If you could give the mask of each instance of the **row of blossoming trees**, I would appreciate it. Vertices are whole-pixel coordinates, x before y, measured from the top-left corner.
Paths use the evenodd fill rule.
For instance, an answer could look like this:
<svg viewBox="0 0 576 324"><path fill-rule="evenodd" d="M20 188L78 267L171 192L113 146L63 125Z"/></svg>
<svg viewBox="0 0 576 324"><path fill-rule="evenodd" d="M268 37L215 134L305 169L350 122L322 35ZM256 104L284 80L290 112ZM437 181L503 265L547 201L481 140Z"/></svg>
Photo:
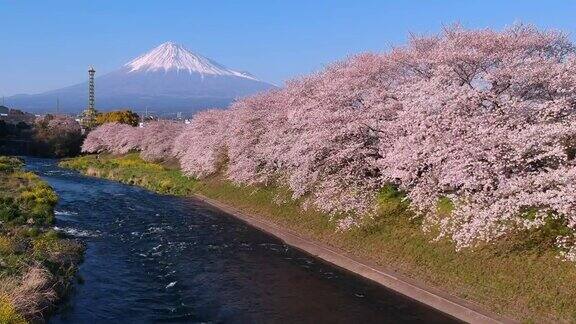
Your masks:
<svg viewBox="0 0 576 324"><path fill-rule="evenodd" d="M458 27L447 28L441 35L430 37L412 37L407 46L382 54L362 54L332 65L315 74L288 82L284 88L239 100L228 110L211 110L198 113L189 126L164 122L152 123L141 129L117 124L106 124L90 133L84 144L84 151L122 153L139 149L146 160L179 159L183 171L192 176L205 177L220 171L235 183L257 185L275 184L289 187L295 198L302 198L317 208L338 217L341 229L362 224L363 219L375 212L378 192L383 186L392 184L406 193L414 210L423 217L423 229L438 228L442 237L450 237L460 248L491 240L523 229L538 228L553 220L570 229L576 229L576 56L573 44L561 33L538 30L529 26L515 26L502 32L487 30L468 31ZM574 257L574 250L570 251L574 238L571 234L558 237L557 245L564 247L565 257ZM438 201L449 198L455 207L448 217L435 212Z"/></svg>

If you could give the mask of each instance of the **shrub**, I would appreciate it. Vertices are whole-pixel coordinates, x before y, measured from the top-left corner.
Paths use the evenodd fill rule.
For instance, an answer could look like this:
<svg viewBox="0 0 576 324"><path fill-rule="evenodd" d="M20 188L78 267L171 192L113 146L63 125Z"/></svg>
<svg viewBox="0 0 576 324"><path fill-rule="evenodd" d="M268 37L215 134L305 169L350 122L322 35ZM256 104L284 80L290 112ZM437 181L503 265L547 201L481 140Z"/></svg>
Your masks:
<svg viewBox="0 0 576 324"><path fill-rule="evenodd" d="M23 162L20 158L4 156L0 156L0 172L10 172L21 168L23 164Z"/></svg>
<svg viewBox="0 0 576 324"><path fill-rule="evenodd" d="M140 117L137 114L130 110L120 110L118 111L112 111L99 114L96 117L96 124L101 125L107 123L115 123L126 124L132 126L138 126L139 121Z"/></svg>

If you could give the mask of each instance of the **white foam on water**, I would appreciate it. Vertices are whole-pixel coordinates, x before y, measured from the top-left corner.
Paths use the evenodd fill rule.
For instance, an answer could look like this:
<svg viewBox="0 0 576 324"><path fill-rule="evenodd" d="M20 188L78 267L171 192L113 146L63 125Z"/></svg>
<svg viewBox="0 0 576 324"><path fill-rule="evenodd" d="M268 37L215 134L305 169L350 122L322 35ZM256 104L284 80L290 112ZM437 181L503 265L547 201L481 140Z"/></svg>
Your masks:
<svg viewBox="0 0 576 324"><path fill-rule="evenodd" d="M170 282L165 288L167 289L175 286L177 282L178 281L173 281L175 282Z"/></svg>
<svg viewBox="0 0 576 324"><path fill-rule="evenodd" d="M100 236L100 233L86 230L82 230L68 227L60 227L56 226L55 225L54 230L76 237L96 237Z"/></svg>
<svg viewBox="0 0 576 324"><path fill-rule="evenodd" d="M57 216L66 216L79 215L77 214L79 213L70 211L64 210L55 210L54 213Z"/></svg>

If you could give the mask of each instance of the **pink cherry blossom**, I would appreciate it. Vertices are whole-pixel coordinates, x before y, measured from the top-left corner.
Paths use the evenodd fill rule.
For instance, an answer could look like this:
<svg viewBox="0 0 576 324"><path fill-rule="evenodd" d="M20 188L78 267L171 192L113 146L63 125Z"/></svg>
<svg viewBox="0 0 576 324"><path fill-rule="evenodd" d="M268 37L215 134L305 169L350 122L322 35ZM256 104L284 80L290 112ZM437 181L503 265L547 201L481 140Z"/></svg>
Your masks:
<svg viewBox="0 0 576 324"><path fill-rule="evenodd" d="M139 150L142 134L141 128L131 126L126 124L114 123L107 123L98 127L90 132L84 142L82 148L83 152L91 153L108 152L116 154L124 154L135 150Z"/></svg>
<svg viewBox="0 0 576 324"><path fill-rule="evenodd" d="M179 159L181 168L186 174L200 178L215 173L225 161L226 151L226 141L228 125L228 111L216 110L208 110L198 113L189 125L187 125L176 139L174 147L174 155Z"/></svg>
<svg viewBox="0 0 576 324"><path fill-rule="evenodd" d="M175 140L181 133L185 125L181 123L169 121L155 121L144 124L142 131L142 136L140 144L140 156L145 160L155 162L168 160L174 158L173 150L174 148Z"/></svg>

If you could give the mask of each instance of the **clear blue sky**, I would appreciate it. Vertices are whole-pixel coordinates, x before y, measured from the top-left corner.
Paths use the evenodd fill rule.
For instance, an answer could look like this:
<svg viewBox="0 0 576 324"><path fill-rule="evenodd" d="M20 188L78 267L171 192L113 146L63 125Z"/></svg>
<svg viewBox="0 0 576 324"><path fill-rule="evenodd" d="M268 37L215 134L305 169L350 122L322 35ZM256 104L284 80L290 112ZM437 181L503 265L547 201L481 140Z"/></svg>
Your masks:
<svg viewBox="0 0 576 324"><path fill-rule="evenodd" d="M409 32L422 33L436 33L442 26L458 22L469 28L488 27L499 29L518 21L566 31L574 39L576 24L576 1L371 1L355 0L307 1L303 0L185 1L170 0L158 1L100 0L96 1L68 0L51 1L0 0L0 96L21 93L35 93L65 86L86 80L86 66L93 64L100 75L115 69L134 57L163 42L170 40L184 45L231 68L248 71L265 81L281 84L286 80L318 69L331 62L362 51L384 51L392 46L404 43Z"/></svg>

